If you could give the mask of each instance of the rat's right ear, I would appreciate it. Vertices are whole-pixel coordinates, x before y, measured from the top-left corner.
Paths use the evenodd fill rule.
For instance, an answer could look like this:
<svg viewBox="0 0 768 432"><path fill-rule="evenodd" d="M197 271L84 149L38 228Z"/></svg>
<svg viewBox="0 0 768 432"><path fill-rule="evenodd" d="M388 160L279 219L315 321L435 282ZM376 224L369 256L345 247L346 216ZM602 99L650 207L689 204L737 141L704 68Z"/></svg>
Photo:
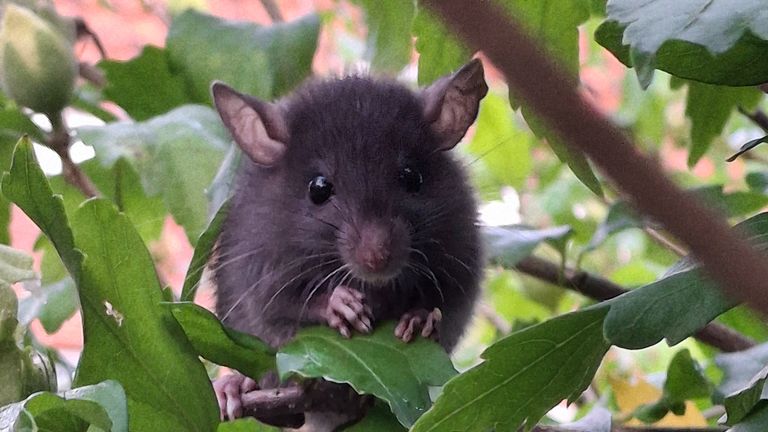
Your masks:
<svg viewBox="0 0 768 432"><path fill-rule="evenodd" d="M212 84L211 90L215 106L222 120L241 149L255 162L260 165L269 166L273 165L280 160L286 150L289 137L287 125L282 111L278 106L238 92L226 85L217 81Z"/></svg>

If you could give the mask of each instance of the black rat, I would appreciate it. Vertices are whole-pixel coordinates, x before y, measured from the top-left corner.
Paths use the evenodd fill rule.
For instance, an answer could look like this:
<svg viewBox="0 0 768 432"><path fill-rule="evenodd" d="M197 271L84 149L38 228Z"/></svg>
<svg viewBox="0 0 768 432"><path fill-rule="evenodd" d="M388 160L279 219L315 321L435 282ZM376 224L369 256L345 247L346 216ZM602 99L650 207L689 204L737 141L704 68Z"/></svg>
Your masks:
<svg viewBox="0 0 768 432"><path fill-rule="evenodd" d="M226 325L257 336L275 348L289 341L299 327L324 324L338 330L344 337L369 332L378 322L397 320L395 335L406 342L419 335L434 338L450 353L468 324L482 273L482 257L475 199L461 165L448 153L461 139L477 116L480 101L487 92L481 61L475 60L417 93L396 82L359 76L309 82L278 102L270 103L239 93L219 82L212 85L213 100L222 119L245 156L236 179L231 208L218 239L217 262L212 265L217 291L217 314ZM233 417L240 414L239 394L257 386L251 379L233 379L216 385L223 416Z"/></svg>

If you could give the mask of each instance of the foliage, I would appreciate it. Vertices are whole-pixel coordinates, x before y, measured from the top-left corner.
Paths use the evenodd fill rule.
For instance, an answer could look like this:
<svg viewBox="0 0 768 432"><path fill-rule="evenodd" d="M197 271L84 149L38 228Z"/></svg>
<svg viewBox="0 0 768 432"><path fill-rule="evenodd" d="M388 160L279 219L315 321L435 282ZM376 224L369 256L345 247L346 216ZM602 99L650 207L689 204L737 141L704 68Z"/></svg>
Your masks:
<svg viewBox="0 0 768 432"><path fill-rule="evenodd" d="M52 3L18 1L0 27L0 170L4 171L0 201L0 242L9 244L10 203L21 209L43 232L34 247L39 266L26 254L0 244L0 430L158 430L243 431L276 430L254 420L221 422L203 359L257 378L272 370L292 380L320 378L345 383L377 400L365 418L347 430L513 430L556 421L546 415L564 399L577 406L582 419L561 425L568 430L607 431L616 423L668 425L722 404L732 431L767 430L768 326L750 310L727 299L692 258L678 256L660 226L642 215L592 171L590 161L540 124L534 113L486 67L492 92L483 100L477 124L460 147L459 154L481 199L484 216L494 215L495 225L482 227L488 266L480 308L465 338L451 357L430 340L404 345L392 335L393 323L378 324L373 334L345 339L327 327L303 328L289 344L275 351L256 338L226 327L209 311L191 302L204 290L206 263L214 256L240 154L210 106L209 85L215 79L267 100L287 94L309 76L323 31L339 45L343 62L367 61L374 73L411 75L423 86L464 64L474 54L420 2L357 0L287 22L262 25L232 21L189 9L170 18L164 47L146 46L129 61L102 60L96 67L104 76L104 86L69 80L75 54L74 21L57 15ZM757 0L664 0L647 1L497 0L542 46L579 86L683 187L718 210L762 251L768 249L768 174L759 144L766 141L765 96L755 85L768 82L768 8ZM155 271L163 257L158 250L167 217L183 228L194 251L181 291L164 290ZM81 313L85 344L70 378L67 361L37 339L36 320L51 334L76 312ZM691 338L711 321L762 344L741 352L719 353ZM563 289L596 282L632 289L614 299L590 298ZM65 167L62 175L45 175L32 143L55 150ZM623 406L633 378L656 390L629 410ZM67 153L78 139L95 150L93 159L74 165ZM69 128L65 122L76 111L106 120L105 124ZM551 265L552 277L525 269L531 255ZM88 188L72 178L72 169L86 177L100 196L89 199ZM604 396L591 402L580 396L586 391ZM741 146L731 167L724 160ZM613 58L636 71L630 77Z"/></svg>

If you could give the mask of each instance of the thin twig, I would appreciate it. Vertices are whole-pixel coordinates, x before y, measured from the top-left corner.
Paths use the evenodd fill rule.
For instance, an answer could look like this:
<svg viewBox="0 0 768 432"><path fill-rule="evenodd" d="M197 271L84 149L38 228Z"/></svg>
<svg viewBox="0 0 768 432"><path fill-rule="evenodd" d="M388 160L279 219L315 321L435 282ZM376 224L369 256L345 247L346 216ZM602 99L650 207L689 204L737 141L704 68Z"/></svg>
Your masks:
<svg viewBox="0 0 768 432"><path fill-rule="evenodd" d="M740 105L737 110L743 115L748 118L765 132L768 133L768 117L762 110L758 109L751 113L742 107Z"/></svg>
<svg viewBox="0 0 768 432"><path fill-rule="evenodd" d="M674 253L680 257L684 257L688 255L688 252L683 248L665 236L655 229L650 227L644 226L643 230L646 234L663 247Z"/></svg>
<svg viewBox="0 0 768 432"><path fill-rule="evenodd" d="M100 195L99 191L88 176L82 171L78 165L73 162L69 154L71 142L69 133L61 113L49 117L52 125L52 130L47 142L45 144L59 155L62 163L62 173L65 180L72 185L78 188L86 197L91 198Z"/></svg>
<svg viewBox="0 0 768 432"><path fill-rule="evenodd" d="M106 79L104 74L101 70L94 66L90 64L83 62L79 62L79 75L84 79L93 84L97 87L101 88L106 85Z"/></svg>
<svg viewBox="0 0 768 432"><path fill-rule="evenodd" d="M272 0L260 0L264 8L270 17L274 24L285 21L284 20L277 4Z"/></svg>
<svg viewBox="0 0 768 432"><path fill-rule="evenodd" d="M624 288L608 280L589 273L568 268L561 274L559 266L556 264L537 257L531 256L518 263L515 267L518 271L556 285L576 291L598 301L605 301L628 292ZM755 346L755 342L737 332L717 323L710 323L694 334L694 338L724 352L741 351Z"/></svg>

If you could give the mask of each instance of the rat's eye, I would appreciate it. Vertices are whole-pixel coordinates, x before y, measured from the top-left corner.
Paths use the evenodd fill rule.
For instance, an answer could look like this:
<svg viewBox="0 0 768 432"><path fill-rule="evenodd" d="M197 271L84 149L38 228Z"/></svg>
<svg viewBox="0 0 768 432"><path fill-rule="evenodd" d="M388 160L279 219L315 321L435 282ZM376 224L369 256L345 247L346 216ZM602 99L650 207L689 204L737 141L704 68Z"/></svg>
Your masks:
<svg viewBox="0 0 768 432"><path fill-rule="evenodd" d="M309 184L309 198L314 204L319 205L327 201L331 196L334 193L332 184L322 175L318 175L311 180Z"/></svg>
<svg viewBox="0 0 768 432"><path fill-rule="evenodd" d="M423 179L421 173L411 168L407 167L400 172L399 180L405 188L407 192L412 193L418 192L423 182Z"/></svg>

